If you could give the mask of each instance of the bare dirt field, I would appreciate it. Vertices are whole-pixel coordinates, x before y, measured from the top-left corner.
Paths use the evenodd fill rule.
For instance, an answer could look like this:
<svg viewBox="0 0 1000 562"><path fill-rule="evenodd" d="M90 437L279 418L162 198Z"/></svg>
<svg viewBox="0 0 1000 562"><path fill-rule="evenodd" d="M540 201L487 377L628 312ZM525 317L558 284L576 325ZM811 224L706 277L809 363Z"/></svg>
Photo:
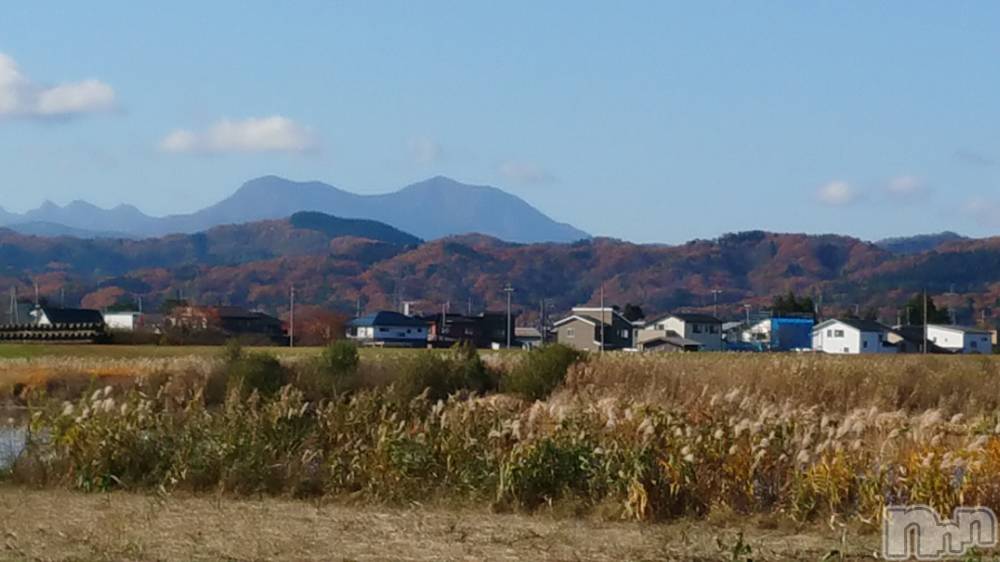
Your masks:
<svg viewBox="0 0 1000 562"><path fill-rule="evenodd" d="M768 529L765 521L684 521L667 524L617 523L542 514L527 516L435 507L388 508L330 505L270 499L242 500L182 497L162 498L128 493L94 494L0 487L0 528L3 542L0 559L52 561L119 560L153 561L224 560L238 561L277 560L407 560L411 561L492 560L604 560L620 562L630 560L819 560L828 556L836 560L870 559L877 546L877 535L835 531L824 527ZM739 533L744 532L746 549L739 548Z"/></svg>

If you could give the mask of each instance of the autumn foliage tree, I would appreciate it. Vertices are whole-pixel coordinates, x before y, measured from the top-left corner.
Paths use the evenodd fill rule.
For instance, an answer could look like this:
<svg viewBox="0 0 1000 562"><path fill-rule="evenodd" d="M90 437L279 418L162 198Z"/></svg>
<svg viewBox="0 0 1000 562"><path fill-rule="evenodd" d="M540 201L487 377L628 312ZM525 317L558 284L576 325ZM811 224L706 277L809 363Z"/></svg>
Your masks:
<svg viewBox="0 0 1000 562"><path fill-rule="evenodd" d="M317 306L300 306L295 309L295 336L296 344L307 346L322 346L327 345L344 337L347 320L346 315Z"/></svg>

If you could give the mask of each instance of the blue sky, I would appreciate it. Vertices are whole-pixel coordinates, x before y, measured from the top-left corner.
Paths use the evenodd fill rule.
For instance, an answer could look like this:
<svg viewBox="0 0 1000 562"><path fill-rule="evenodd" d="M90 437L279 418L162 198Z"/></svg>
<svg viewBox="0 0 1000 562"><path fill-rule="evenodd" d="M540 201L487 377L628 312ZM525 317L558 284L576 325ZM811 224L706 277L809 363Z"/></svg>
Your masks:
<svg viewBox="0 0 1000 562"><path fill-rule="evenodd" d="M439 173L467 182L497 185L526 199L553 217L597 234L645 242L677 242L745 229L842 233L871 238L951 229L980 237L1000 230L1000 3L992 2L477 2L173 2L154 7L137 2L13 3L4 7L0 28L0 207L21 212L49 199L61 204L80 198L105 206L128 202L153 215L191 211L223 199L247 179L266 174L324 181L359 193L385 192Z"/></svg>

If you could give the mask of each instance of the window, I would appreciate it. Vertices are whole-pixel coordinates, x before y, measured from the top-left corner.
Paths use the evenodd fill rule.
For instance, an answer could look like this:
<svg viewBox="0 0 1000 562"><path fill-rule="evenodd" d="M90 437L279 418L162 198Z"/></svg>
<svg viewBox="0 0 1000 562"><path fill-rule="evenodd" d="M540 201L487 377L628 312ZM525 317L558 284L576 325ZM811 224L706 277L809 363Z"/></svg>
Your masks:
<svg viewBox="0 0 1000 562"><path fill-rule="evenodd" d="M866 339L863 343L863 347L865 348L869 348L868 347L869 342Z"/></svg>
<svg viewBox="0 0 1000 562"><path fill-rule="evenodd" d="M703 326L700 324L693 324L693 333L697 334L701 334L703 331Z"/></svg>
<svg viewBox="0 0 1000 562"><path fill-rule="evenodd" d="M573 327L568 327L566 330L566 336L569 338L575 338L575 328Z"/></svg>
<svg viewBox="0 0 1000 562"><path fill-rule="evenodd" d="M971 343L971 348L976 349L978 348L978 343L976 340L972 340Z"/></svg>
<svg viewBox="0 0 1000 562"><path fill-rule="evenodd" d="M829 337L833 337L833 331L832 329L828 329L826 334L828 338Z"/></svg>
<svg viewBox="0 0 1000 562"><path fill-rule="evenodd" d="M834 333L834 337L842 338L845 335L844 330L835 330Z"/></svg>

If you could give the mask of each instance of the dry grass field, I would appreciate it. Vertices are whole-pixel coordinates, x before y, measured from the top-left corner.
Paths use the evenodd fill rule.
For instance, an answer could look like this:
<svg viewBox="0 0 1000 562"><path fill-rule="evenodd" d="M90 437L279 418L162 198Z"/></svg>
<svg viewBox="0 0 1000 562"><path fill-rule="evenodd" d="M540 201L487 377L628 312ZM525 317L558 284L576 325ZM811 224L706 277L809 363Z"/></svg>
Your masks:
<svg viewBox="0 0 1000 562"><path fill-rule="evenodd" d="M852 530L822 526L795 527L750 520L707 521L685 520L656 525L588 519L545 513L532 515L498 514L480 509L440 506L366 507L273 499L223 499L180 495L167 498L125 493L89 494L0 487L0 560L65 562L74 561L385 561L522 561L642 561L823 560L866 560L877 547L877 534L858 535ZM745 548L739 548L741 532Z"/></svg>
<svg viewBox="0 0 1000 562"><path fill-rule="evenodd" d="M11 400L31 409L33 434L44 436L10 469L1 504L42 514L56 506L100 515L39 524L33 518L8 518L8 556L29 559L238 559L341 559L735 560L802 559L864 559L876 548L882 507L891 503L926 503L947 514L958 505L1000 506L1000 360L992 357L833 357L809 354L602 355L579 358L558 351L526 354L395 351L303 350L278 357L216 348L208 352L155 356L48 355L0 360L0 386Z"/></svg>

